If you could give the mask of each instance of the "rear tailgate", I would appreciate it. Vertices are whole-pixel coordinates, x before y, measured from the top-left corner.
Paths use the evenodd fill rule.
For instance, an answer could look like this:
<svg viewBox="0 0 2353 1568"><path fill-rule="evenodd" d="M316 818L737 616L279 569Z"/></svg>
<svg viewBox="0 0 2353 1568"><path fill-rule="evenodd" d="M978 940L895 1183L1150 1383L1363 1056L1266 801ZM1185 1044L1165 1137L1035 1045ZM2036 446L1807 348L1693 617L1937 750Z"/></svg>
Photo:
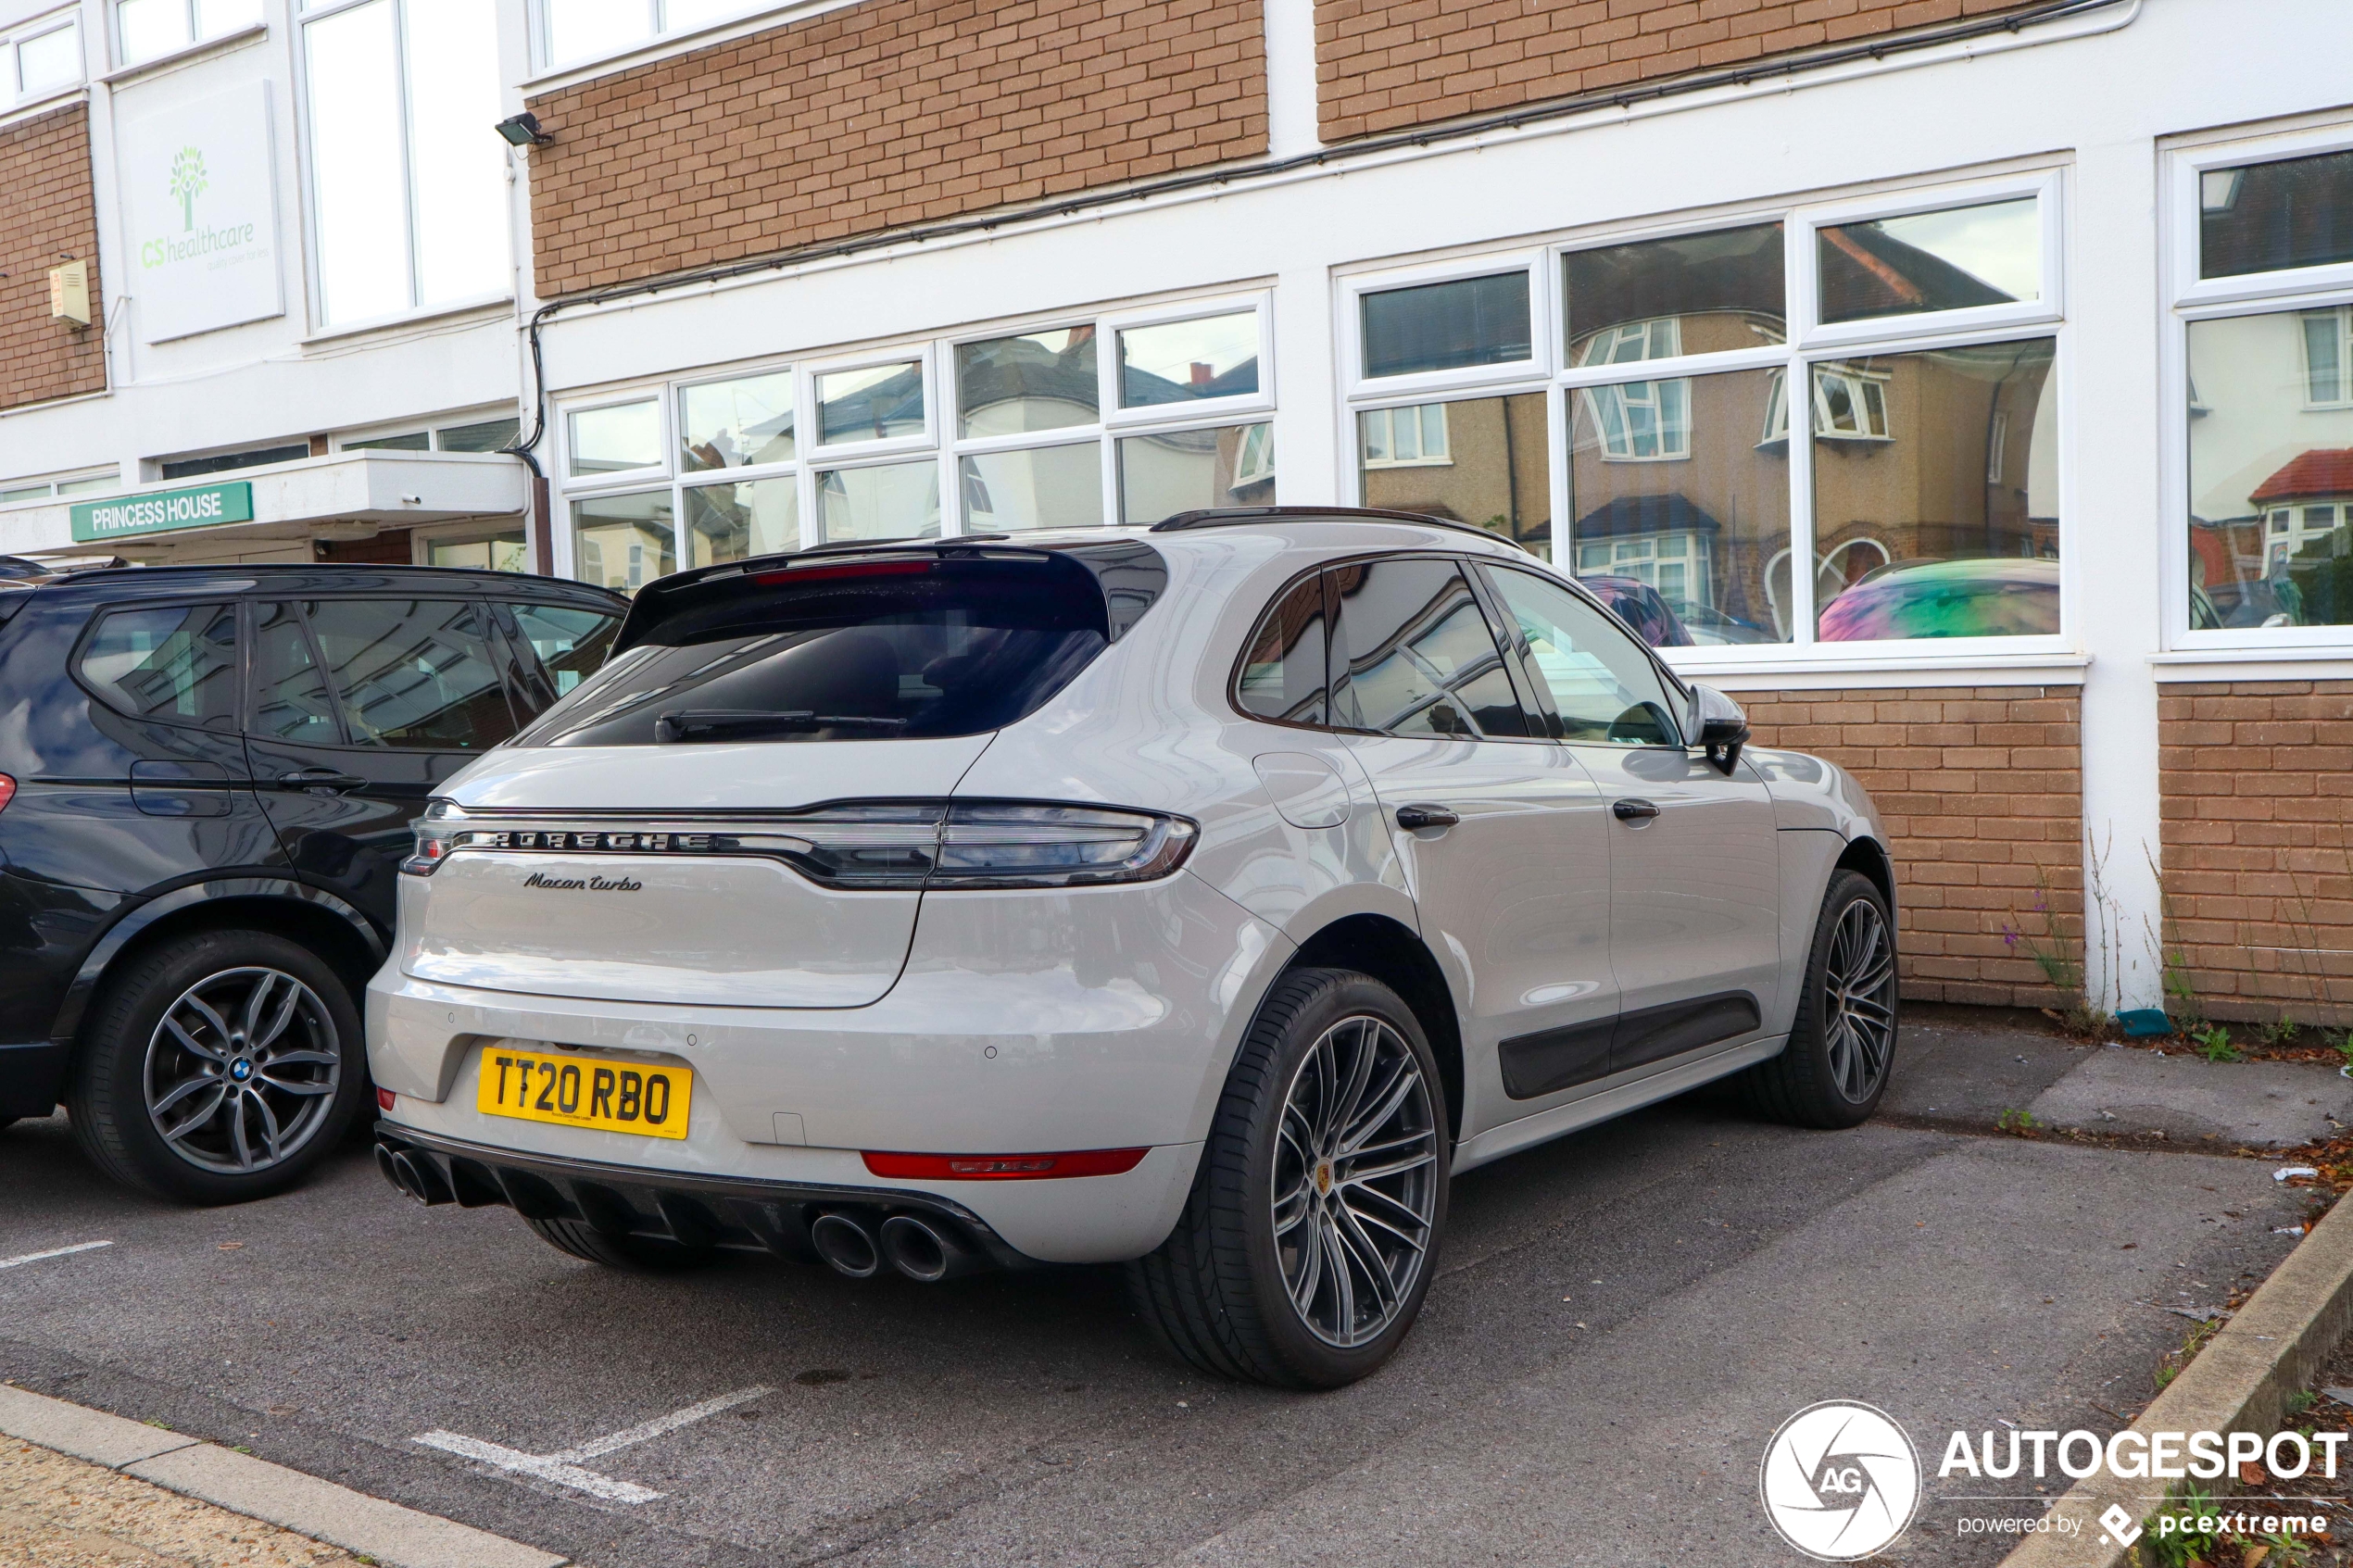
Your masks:
<svg viewBox="0 0 2353 1568"><path fill-rule="evenodd" d="M791 846L808 842L807 809L835 801L947 797L989 741L987 734L934 740L843 741L818 746L731 745L520 750L492 754L452 784L467 826L502 836L497 847L455 847L429 878L404 877L401 971L421 979L509 992L654 1004L836 1008L868 1005L889 991L904 963L921 896L919 890L829 888L790 863Z"/></svg>

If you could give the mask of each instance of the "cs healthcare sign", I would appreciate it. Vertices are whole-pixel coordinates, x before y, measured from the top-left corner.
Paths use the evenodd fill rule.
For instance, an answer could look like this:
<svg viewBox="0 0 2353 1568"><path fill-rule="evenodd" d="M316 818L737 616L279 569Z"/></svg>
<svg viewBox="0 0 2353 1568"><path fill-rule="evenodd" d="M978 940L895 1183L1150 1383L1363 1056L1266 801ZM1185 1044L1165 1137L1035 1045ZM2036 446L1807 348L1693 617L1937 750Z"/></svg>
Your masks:
<svg viewBox="0 0 2353 1568"><path fill-rule="evenodd" d="M70 510L71 538L77 543L100 543L129 536L248 521L253 519L252 488L248 481L75 504Z"/></svg>
<svg viewBox="0 0 2353 1568"><path fill-rule="evenodd" d="M156 343L283 314L269 84L261 82L197 100L128 124L122 133L121 189L133 266L132 288L143 341Z"/></svg>

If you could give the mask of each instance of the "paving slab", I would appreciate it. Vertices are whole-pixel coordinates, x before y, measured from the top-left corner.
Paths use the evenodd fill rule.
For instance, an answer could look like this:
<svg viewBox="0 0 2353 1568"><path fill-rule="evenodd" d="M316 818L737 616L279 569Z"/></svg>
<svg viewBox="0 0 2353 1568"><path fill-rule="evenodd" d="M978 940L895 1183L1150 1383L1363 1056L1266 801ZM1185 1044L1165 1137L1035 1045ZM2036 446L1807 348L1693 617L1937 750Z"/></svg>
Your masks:
<svg viewBox="0 0 2353 1568"><path fill-rule="evenodd" d="M338 1549L31 1443L0 1440L0 1568L355 1568L362 1561Z"/></svg>
<svg viewBox="0 0 2353 1568"><path fill-rule="evenodd" d="M2221 1142L2247 1148L2288 1148L2328 1136L2353 1123L2353 1084L2328 1065L2290 1062L2210 1062L2199 1057L2133 1048L2087 1050L2082 1060L2035 1098L2029 1109L2037 1120L2051 1126L2124 1134L2164 1133L2170 1139Z"/></svg>
<svg viewBox="0 0 2353 1568"><path fill-rule="evenodd" d="M11 1386L0 1386L0 1435L19 1438L74 1457L116 1469L198 1443L198 1438Z"/></svg>
<svg viewBox="0 0 2353 1568"><path fill-rule="evenodd" d="M449 1521L395 1504L214 1444L197 1444L126 1466L127 1474L364 1554L391 1568L560 1568L567 1559Z"/></svg>
<svg viewBox="0 0 2353 1568"><path fill-rule="evenodd" d="M1894 1072L1881 1109L1882 1117L1956 1125L1994 1126L2004 1110L2022 1109L2099 1050L2032 1028L1906 1017Z"/></svg>

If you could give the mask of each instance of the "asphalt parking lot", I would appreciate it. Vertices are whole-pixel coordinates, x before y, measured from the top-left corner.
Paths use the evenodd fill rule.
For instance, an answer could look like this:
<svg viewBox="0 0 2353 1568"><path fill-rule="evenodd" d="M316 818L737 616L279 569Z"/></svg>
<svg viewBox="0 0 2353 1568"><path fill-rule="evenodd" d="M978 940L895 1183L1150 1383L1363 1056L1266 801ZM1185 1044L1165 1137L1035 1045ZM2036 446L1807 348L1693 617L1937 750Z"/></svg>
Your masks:
<svg viewBox="0 0 2353 1568"><path fill-rule="evenodd" d="M2284 1256L2304 1203L2262 1160L2020 1140L1975 1129L2080 1066L2086 1054L2044 1039L1925 1032L1907 1044L1889 1119L1843 1135L1791 1132L1703 1093L1460 1178L1441 1271L1416 1334L1381 1375L1335 1395L1296 1396L1202 1381L1152 1350L1109 1273L1068 1270L923 1286L744 1258L668 1279L618 1275L554 1252L503 1210L422 1209L393 1193L358 1146L299 1192L240 1210L171 1210L104 1185L80 1161L61 1118L0 1133L0 1378L190 1433L606 1568L802 1563L1793 1563L1755 1503L1755 1464L1775 1426L1816 1399L1863 1399L1893 1413L1926 1452L1929 1497L1902 1560L1941 1565L1997 1562L2000 1541L1955 1532L1960 1514L2035 1513L2066 1482L1939 1483L1932 1471L1946 1433L1995 1426L2114 1429L2147 1400L2155 1361L2189 1325L2166 1309L2216 1305ZM6 1260L101 1240L110 1245L6 1267Z"/></svg>

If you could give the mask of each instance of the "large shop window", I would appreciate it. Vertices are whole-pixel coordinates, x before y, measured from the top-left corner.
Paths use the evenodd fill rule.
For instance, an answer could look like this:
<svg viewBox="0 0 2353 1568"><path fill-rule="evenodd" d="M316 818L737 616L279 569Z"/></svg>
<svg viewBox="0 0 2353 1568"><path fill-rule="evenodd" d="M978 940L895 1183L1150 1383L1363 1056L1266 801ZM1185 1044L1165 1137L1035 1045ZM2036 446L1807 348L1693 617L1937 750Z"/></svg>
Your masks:
<svg viewBox="0 0 2353 1568"><path fill-rule="evenodd" d="M1615 597L1667 608L1646 633L1663 645L1707 646L1718 659L1772 658L1771 647L2058 635L2059 621L2055 179L2032 177L1853 207L1797 207L1770 219L1646 239L1574 244L1474 275L1356 284L1357 360L1350 385L1359 496L1365 505L1423 511L1489 528L1563 564Z"/></svg>
<svg viewBox="0 0 2353 1568"><path fill-rule="evenodd" d="M628 593L661 573L839 542L1149 523L1184 510L1272 503L1277 487L1264 298L1094 317L794 366L771 366L581 403L566 409L561 475L571 516L571 572ZM1442 454L1447 422L1434 414L1429 426Z"/></svg>
<svg viewBox="0 0 2353 1568"><path fill-rule="evenodd" d="M2185 401L2186 542L2177 627L2203 642L2259 646L2343 644L2353 622L2353 148L2249 160L2205 152L2182 157L2177 181L2196 254L2178 285Z"/></svg>
<svg viewBox="0 0 2353 1568"><path fill-rule="evenodd" d="M495 7L478 0L313 0L302 16L311 204L320 321L338 326L504 295L511 287L504 144L483 132L500 114Z"/></svg>

